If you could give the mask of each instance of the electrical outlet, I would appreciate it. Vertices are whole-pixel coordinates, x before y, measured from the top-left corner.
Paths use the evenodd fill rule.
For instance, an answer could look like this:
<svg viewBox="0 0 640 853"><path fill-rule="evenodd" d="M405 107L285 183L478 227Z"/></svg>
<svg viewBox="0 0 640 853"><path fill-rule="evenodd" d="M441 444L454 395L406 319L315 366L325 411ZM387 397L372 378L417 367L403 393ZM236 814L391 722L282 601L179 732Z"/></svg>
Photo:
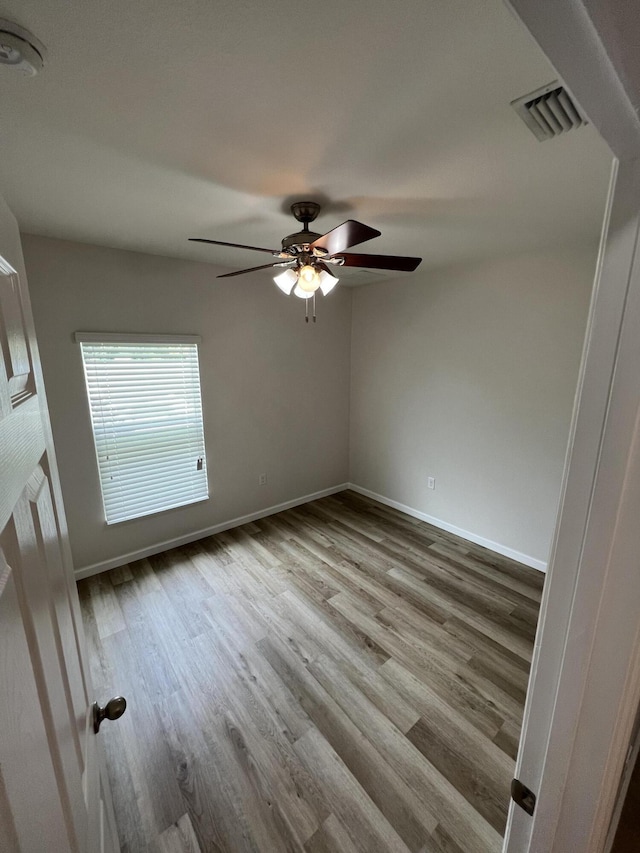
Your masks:
<svg viewBox="0 0 640 853"><path fill-rule="evenodd" d="M265 473L261 473L260 475L259 473L258 481L259 485L266 485L267 483L267 474Z"/></svg>
<svg viewBox="0 0 640 853"><path fill-rule="evenodd" d="M435 488L435 478L433 477L428 477L427 480L427 487L430 489L434 490Z"/></svg>

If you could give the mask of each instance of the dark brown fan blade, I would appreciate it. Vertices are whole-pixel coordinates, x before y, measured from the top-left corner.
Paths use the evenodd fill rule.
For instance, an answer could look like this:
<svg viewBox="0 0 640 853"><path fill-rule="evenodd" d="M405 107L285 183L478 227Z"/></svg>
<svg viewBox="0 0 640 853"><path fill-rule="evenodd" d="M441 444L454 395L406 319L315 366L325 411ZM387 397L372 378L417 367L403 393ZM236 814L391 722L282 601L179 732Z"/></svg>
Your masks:
<svg viewBox="0 0 640 853"><path fill-rule="evenodd" d="M213 240L202 238L187 238L193 242L198 242L224 246L268 253L276 256L280 254L280 250L276 250L227 242Z"/></svg>
<svg viewBox="0 0 640 853"><path fill-rule="evenodd" d="M341 253L333 256L344 260L343 266L393 270L410 272L415 270L421 262L421 258L398 256Z"/></svg>
<svg viewBox="0 0 640 853"><path fill-rule="evenodd" d="M321 261L316 261L316 266L330 275L335 278L339 278L334 270L333 265L329 265Z"/></svg>
<svg viewBox="0 0 640 853"><path fill-rule="evenodd" d="M278 266L283 262L275 262L277 263L263 265L255 267L232 272L226 274L218 275L217 278L223 278L236 276L251 272L274 267Z"/></svg>
<svg viewBox="0 0 640 853"><path fill-rule="evenodd" d="M328 255L333 255L336 253L369 240L375 237L380 236L381 232L355 220L347 220L310 244L311 248L316 248L325 250Z"/></svg>

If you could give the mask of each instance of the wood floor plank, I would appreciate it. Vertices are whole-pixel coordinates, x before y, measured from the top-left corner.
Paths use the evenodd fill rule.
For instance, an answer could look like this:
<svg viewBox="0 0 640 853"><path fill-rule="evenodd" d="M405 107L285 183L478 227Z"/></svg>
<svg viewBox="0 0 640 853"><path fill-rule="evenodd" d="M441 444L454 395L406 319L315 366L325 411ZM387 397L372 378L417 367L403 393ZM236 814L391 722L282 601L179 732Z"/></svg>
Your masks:
<svg viewBox="0 0 640 853"><path fill-rule="evenodd" d="M471 652L471 657L480 655L486 660L494 661L496 666L513 674L513 678L518 679L516 669L528 677L529 666L526 660L516 654L512 650L488 636L481 631L456 617L452 617L444 623L443 628L449 635L462 642Z"/></svg>
<svg viewBox="0 0 640 853"><path fill-rule="evenodd" d="M421 800L429 803L434 815L458 842L478 852L502 850L502 839L469 803L459 789L440 773L430 760L381 713L359 691L355 690L332 663L326 659L310 663L309 669L344 711L391 766L413 791L419 791Z"/></svg>
<svg viewBox="0 0 640 853"><path fill-rule="evenodd" d="M341 851L341 853L358 853L358 850L348 833L335 816L332 813L324 822L320 828L305 845L305 850L308 853L335 853L335 851Z"/></svg>
<svg viewBox="0 0 640 853"><path fill-rule="evenodd" d="M516 595L520 601L530 601L534 607L540 598L540 588L531 584L526 576L512 576L506 573L494 564L489 564L476 558L469 552L462 554L447 544L434 543L429 549L429 558L438 562L445 567L449 565L458 567L468 573L472 579L478 578L480 583L487 583L487 588L499 590L501 594Z"/></svg>
<svg viewBox="0 0 640 853"><path fill-rule="evenodd" d="M132 577L132 583L138 595L143 595L149 592L155 592L160 591L162 587L152 566L147 558L144 558L129 564Z"/></svg>
<svg viewBox="0 0 640 853"><path fill-rule="evenodd" d="M410 589L404 588L387 573L372 577L366 570L347 561L343 560L335 566L336 570L361 587L368 593L381 602L381 607L393 607L409 604L416 610L433 621L444 624L450 616L449 610L441 608L428 600L421 589L417 595ZM357 600L358 596L353 596Z"/></svg>
<svg viewBox="0 0 640 853"><path fill-rule="evenodd" d="M507 600L497 591L477 582L467 572L465 577L450 566L443 567L434 560L425 555L422 559L405 551L404 570L416 573L420 579L428 582L430 587L446 594L454 600L462 601L479 613L491 614L497 611L508 615L514 608L513 602ZM366 536L333 519L333 516L316 511L313 515L321 519L325 517L331 519L330 530L339 531L352 542L365 549L365 554L371 549L372 543ZM393 568L397 554L382 542L376 544L375 549L379 556L383 554L389 568Z"/></svg>
<svg viewBox="0 0 640 853"><path fill-rule="evenodd" d="M396 828L411 849L417 849L434 829L437 824L427 805L382 758L380 754L310 671L282 642L270 638L260 644L263 653L274 669L297 697L314 723L315 727L339 755L349 771L380 810Z"/></svg>
<svg viewBox="0 0 640 853"><path fill-rule="evenodd" d="M235 765L229 762L229 751L225 742L219 742L215 736L217 716L199 694L175 693L157 706L168 747L171 752L178 782L184 802L203 853L221 853L228 850L259 853L245 810Z"/></svg>
<svg viewBox="0 0 640 853"><path fill-rule="evenodd" d="M530 661L532 654L532 638L522 637L513 624L508 625L500 624L495 616L487 616L474 610L470 607L451 600L447 600L445 596L415 577L404 568L394 568L389 571L389 575L395 579L403 586L417 594L425 597L437 606L448 607L450 613L461 619L503 645L509 647L525 660Z"/></svg>
<svg viewBox="0 0 640 853"><path fill-rule="evenodd" d="M465 728L453 726L449 714L433 710L430 714L421 718L406 734L408 738L430 762L500 834L504 834L506 819L504 812L504 801L508 800L513 772L512 762L497 748L498 755L487 755L488 750L478 749L476 736L465 736Z"/></svg>
<svg viewBox="0 0 640 853"><path fill-rule="evenodd" d="M444 549L434 550L439 547L435 544L419 554L415 549L409 549L399 546L390 549L392 553L399 554L407 565L427 576L435 571L441 576L449 580L462 591L463 597L467 601L466 590L470 589L482 597L487 596L509 604L512 608L517 605L529 609L537 615L539 594L523 582L520 589L516 588L516 582L511 578L495 570L492 575L483 565L477 563L466 553L462 554L458 551L449 548L443 554ZM386 540L382 544L384 548L389 548ZM472 565L476 571L471 570Z"/></svg>
<svg viewBox="0 0 640 853"><path fill-rule="evenodd" d="M129 565L127 564L122 566L115 568L109 572L109 578L113 586L133 580L133 575Z"/></svg>
<svg viewBox="0 0 640 853"><path fill-rule="evenodd" d="M427 725L432 725L439 729L438 741L455 752L461 752L468 764L468 775L471 776L479 770L483 784L496 786L507 785L507 795L513 769L513 762L506 759L504 754L490 739L478 737L477 729L458 709L453 707L427 684L421 682L395 661L390 660L380 669L383 676L396 686L401 694L410 697L413 705L420 710L420 729ZM501 798L503 812L505 794L503 790ZM409 733L409 738L416 742Z"/></svg>
<svg viewBox="0 0 640 853"><path fill-rule="evenodd" d="M487 699L476 687L472 681L461 679L456 670L457 662L443 654L437 649L427 649L420 645L416 646L377 620L369 619L354 608L345 600L338 596L331 600L334 605L360 624L361 630L366 631L375 638L378 644L389 652L390 658L402 664L418 678L430 684L455 707L460 707L474 722L480 730L493 737L504 721L504 717L498 712L491 699Z"/></svg>
<svg viewBox="0 0 640 853"><path fill-rule="evenodd" d="M184 814L177 822L164 831L150 847L149 853L202 853L190 819L188 814Z"/></svg>
<svg viewBox="0 0 640 853"><path fill-rule="evenodd" d="M380 543L384 538L384 531L381 530L379 525L367 520L362 513L350 508L343 503L342 504L329 498L321 504L317 503L311 505L303 506L302 509L308 508L311 511L320 509L323 515L327 516L364 535L375 542Z"/></svg>
<svg viewBox="0 0 640 853"><path fill-rule="evenodd" d="M374 672L368 668L359 666L349 661L342 660L336 662L338 667L352 685L380 710L398 729L404 733L411 729L419 719L420 715L403 696L380 675L379 670Z"/></svg>
<svg viewBox="0 0 640 853"><path fill-rule="evenodd" d="M146 611L132 584L127 582L116 585L116 594L125 622L128 636L134 648L145 649L144 667L140 667L141 676L146 683L147 695L155 699L178 689L179 685L170 657L162 647L156 625L148 619Z"/></svg>
<svg viewBox="0 0 640 853"><path fill-rule="evenodd" d="M223 667L230 671L223 685L223 715L234 734L234 742L241 743L241 756L249 761L254 776L264 781L260 787L272 789L272 797L276 801L283 819L299 844L304 844L330 812L314 780L299 763L292 748L288 729L283 731L279 718L265 699L263 690L252 690L253 671L247 668L246 655L229 644L224 637L208 635L193 641L205 645L218 672ZM269 684L265 683L264 689L269 692ZM304 725L305 733L311 726Z"/></svg>
<svg viewBox="0 0 640 853"><path fill-rule="evenodd" d="M102 698L124 692L130 705L122 720L105 727L104 740L123 853L465 853L498 853L506 818L543 579L541 574L362 496L346 491L121 567L79 583L93 679Z"/></svg>
<svg viewBox="0 0 640 853"><path fill-rule="evenodd" d="M501 727L499 731L492 740L497 745L510 757L515 761L517 756L520 734L520 726L507 720Z"/></svg>
<svg viewBox="0 0 640 853"><path fill-rule="evenodd" d="M431 654L437 653L440 658L446 659L451 667L461 663L468 663L474 656L475 650L467 644L452 636L446 629L449 619L442 624L431 620L411 606L398 603L393 607L385 608L374 615L375 621L393 630L396 634L407 642ZM356 603L352 596L343 596L341 600L346 601L353 607Z"/></svg>
<svg viewBox="0 0 640 853"><path fill-rule="evenodd" d="M317 730L312 729L296 743L296 750L299 756L324 784L333 812L337 815L344 825L349 827L348 832L359 851L388 850L397 853L409 853L409 849L372 801L350 773L339 756Z"/></svg>
<svg viewBox="0 0 640 853"><path fill-rule="evenodd" d="M125 628L124 618L119 606L113 585L105 573L87 579L86 584L92 604L98 635L101 640Z"/></svg>

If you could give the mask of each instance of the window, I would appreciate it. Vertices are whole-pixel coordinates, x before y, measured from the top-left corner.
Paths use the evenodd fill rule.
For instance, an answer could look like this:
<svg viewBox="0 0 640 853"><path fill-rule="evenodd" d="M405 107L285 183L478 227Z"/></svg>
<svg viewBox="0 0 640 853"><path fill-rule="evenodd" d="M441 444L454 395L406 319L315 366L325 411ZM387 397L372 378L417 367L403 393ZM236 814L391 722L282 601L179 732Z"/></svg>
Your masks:
<svg viewBox="0 0 640 853"><path fill-rule="evenodd" d="M81 346L106 522L110 524L148 515L206 499L208 494L198 359L198 337L139 336L75 333Z"/></svg>

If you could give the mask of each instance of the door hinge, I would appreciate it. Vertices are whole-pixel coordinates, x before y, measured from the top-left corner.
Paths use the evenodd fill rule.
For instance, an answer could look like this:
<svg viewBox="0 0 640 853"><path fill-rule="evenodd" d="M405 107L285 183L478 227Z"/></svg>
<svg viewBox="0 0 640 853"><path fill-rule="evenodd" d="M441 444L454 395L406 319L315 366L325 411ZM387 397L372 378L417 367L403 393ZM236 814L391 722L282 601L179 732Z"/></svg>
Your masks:
<svg viewBox="0 0 640 853"><path fill-rule="evenodd" d="M533 792L517 779L513 778L511 785L511 796L514 802L518 805L531 816L534 814L536 800L536 796Z"/></svg>

